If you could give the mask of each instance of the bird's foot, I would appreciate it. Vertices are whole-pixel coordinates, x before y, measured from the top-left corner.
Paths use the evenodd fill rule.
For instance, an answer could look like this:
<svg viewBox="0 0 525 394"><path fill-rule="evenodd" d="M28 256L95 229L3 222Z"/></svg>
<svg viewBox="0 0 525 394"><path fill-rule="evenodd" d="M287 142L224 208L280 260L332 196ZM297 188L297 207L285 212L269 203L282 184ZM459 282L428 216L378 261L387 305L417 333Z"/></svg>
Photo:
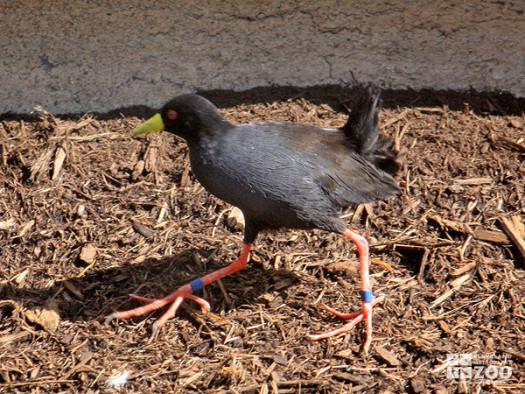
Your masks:
<svg viewBox="0 0 525 394"><path fill-rule="evenodd" d="M166 321L175 316L176 313L181 304L184 299L190 299L198 303L201 307L203 314L208 314L210 310L210 304L202 298L193 295L193 290L189 283L166 297L159 299L151 299L132 294L129 296L134 299L146 303L146 305L125 311L115 312L107 317L105 321L108 325L113 319L125 319L145 314L161 308L170 303L172 304L168 309L153 325L153 329L157 330L166 323Z"/></svg>
<svg viewBox="0 0 525 394"><path fill-rule="evenodd" d="M192 293L199 291L205 286L235 272L245 268L251 247L251 243L244 243L240 256L233 262L229 265L195 280L187 284L168 296L161 299L150 299L135 295L131 295L132 298L146 303L146 305L130 310L113 313L106 318L106 324L115 319L124 319L145 314L163 307L171 302L171 305L165 313L154 323L153 328L155 331L166 323L166 321L174 316L184 299L190 299L198 303L201 307L204 314L208 314L210 310L210 304L202 298L196 296ZM213 316L222 320L219 316L213 315Z"/></svg>
<svg viewBox="0 0 525 394"><path fill-rule="evenodd" d="M372 307L385 299L384 294L370 301L364 301L362 310L358 312L345 314L328 306L324 306L326 310L345 320L353 319L341 327L337 329L327 332L315 335L310 335L306 338L313 341L324 339L344 333L351 329L364 319L366 318L366 340L363 348L366 354L368 353L372 339Z"/></svg>

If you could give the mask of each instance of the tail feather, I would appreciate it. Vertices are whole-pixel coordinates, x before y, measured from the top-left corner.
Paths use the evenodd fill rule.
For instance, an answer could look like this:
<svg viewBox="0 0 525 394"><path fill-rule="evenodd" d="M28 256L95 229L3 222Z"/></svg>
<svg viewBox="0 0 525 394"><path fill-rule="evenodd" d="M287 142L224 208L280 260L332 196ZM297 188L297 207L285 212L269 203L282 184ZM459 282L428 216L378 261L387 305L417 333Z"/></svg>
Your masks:
<svg viewBox="0 0 525 394"><path fill-rule="evenodd" d="M376 87L368 87L364 93L359 95L358 99L352 104L350 114L347 122L343 128L346 137L354 142L357 152L362 155L366 155L375 148L376 143L378 139L378 110L380 93L380 89Z"/></svg>
<svg viewBox="0 0 525 394"><path fill-rule="evenodd" d="M341 129L344 133L348 143L355 149L357 153L371 162L377 167L386 172L395 175L402 168L402 160L405 155L394 148L394 142L390 137L379 134L378 116L378 112L380 108L380 89L375 86L368 86L364 91L352 105L350 114L347 122Z"/></svg>

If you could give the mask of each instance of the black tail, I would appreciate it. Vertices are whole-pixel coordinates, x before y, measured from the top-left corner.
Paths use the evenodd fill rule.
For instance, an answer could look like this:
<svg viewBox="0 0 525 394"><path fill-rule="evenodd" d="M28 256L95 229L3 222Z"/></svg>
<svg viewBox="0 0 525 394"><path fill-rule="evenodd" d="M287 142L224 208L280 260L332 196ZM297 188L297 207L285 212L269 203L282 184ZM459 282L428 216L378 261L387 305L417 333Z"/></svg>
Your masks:
<svg viewBox="0 0 525 394"><path fill-rule="evenodd" d="M379 134L378 117L378 112L380 108L380 89L375 86L370 86L364 89L352 105L350 114L347 122L342 128L348 141L360 155L382 170L393 175L397 173L402 166L401 162L404 155L394 149L394 141L389 137Z"/></svg>
<svg viewBox="0 0 525 394"><path fill-rule="evenodd" d="M345 135L354 142L357 152L362 155L365 156L374 150L375 145L378 139L378 108L380 93L380 88L370 86L352 103L351 112L347 122L343 128Z"/></svg>

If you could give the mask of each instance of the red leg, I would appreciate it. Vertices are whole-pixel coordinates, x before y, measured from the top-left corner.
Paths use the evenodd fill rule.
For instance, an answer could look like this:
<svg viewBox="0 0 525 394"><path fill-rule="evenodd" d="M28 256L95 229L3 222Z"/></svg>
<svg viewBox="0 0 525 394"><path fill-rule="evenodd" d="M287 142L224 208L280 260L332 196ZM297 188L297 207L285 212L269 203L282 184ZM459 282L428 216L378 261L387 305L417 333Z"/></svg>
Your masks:
<svg viewBox="0 0 525 394"><path fill-rule="evenodd" d="M341 334L348 331L366 318L366 340L363 348L367 354L372 340L372 324L373 306L384 300L385 296L381 296L373 300L369 276L369 254L368 241L362 236L346 228L344 235L352 240L356 245L360 260L361 291L362 303L362 310L356 313L344 314L332 308L325 306L326 310L344 319L353 319L342 327L338 329L317 335L309 335L307 339L314 340L318 340Z"/></svg>
<svg viewBox="0 0 525 394"><path fill-rule="evenodd" d="M228 266L211 273L199 279L193 281L185 285L166 297L159 299L150 299L131 294L131 297L147 304L130 310L113 313L105 319L107 324L114 319L124 319L145 314L158 309L170 303L172 304L167 311L155 322L154 329L160 328L166 321L174 316L183 300L187 298L195 301L201 305L203 312L208 312L210 308L209 303L205 300L192 294L203 287L217 280L246 268L251 243L244 243L240 256Z"/></svg>

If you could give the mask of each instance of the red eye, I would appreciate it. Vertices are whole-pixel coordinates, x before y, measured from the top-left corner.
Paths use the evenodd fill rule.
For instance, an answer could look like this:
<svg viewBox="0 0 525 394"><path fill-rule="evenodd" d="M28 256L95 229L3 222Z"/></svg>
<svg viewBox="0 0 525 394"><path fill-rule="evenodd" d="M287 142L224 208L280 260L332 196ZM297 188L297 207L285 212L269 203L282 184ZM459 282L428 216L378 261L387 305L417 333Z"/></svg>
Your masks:
<svg viewBox="0 0 525 394"><path fill-rule="evenodd" d="M171 120L175 120L176 119L178 115L176 111L172 109L170 109L166 111L166 114L167 118Z"/></svg>

